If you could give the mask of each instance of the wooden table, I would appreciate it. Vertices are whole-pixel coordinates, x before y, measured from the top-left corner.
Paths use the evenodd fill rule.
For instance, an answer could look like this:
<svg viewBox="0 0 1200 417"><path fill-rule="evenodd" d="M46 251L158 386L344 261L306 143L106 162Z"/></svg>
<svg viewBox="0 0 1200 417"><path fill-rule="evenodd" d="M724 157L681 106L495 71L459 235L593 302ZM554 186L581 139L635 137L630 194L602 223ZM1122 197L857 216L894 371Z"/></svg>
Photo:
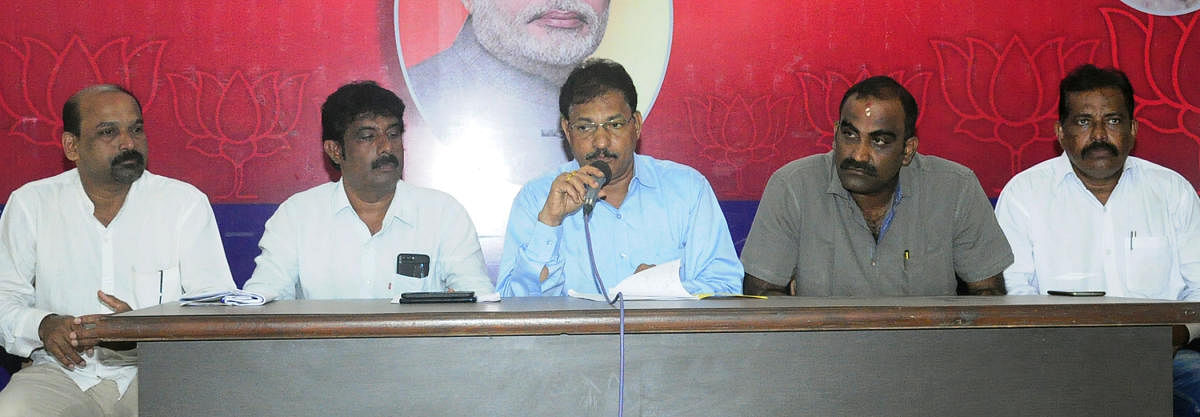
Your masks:
<svg viewBox="0 0 1200 417"><path fill-rule="evenodd" d="M1013 416L1169 415L1171 403L1171 323L1200 322L1200 304L1135 299L1009 296L1001 297L819 298L794 297L626 303L625 413L630 416L913 415ZM284 300L257 307L186 307L163 305L110 317L96 327L105 341L139 341L141 416L204 414L221 415L617 415L619 362L618 311L602 303L559 297L506 299L499 303L418 305L395 305L383 300Z"/></svg>

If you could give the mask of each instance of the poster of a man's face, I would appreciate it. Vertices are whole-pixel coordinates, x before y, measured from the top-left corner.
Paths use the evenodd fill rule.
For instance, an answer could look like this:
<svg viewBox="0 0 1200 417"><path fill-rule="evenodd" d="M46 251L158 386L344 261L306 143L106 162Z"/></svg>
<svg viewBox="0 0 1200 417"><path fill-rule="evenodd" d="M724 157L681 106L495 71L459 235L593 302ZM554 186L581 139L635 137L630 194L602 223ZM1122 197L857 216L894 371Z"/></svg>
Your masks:
<svg viewBox="0 0 1200 417"><path fill-rule="evenodd" d="M490 255L489 237L502 237L512 199L523 184L571 160L559 126L558 90L572 69L589 57L605 57L621 63L628 69L643 100L638 109L647 116L660 88L669 56L672 29L671 0L396 0L395 17L398 56L404 70L402 74L420 118L406 136L406 181L450 192L465 205L477 226L489 265L499 257Z"/></svg>
<svg viewBox="0 0 1200 417"><path fill-rule="evenodd" d="M609 15L609 0L469 0L464 2L475 25L476 35L484 49L512 66L535 73L546 72L551 69L570 68L581 62L594 52L603 38ZM558 80L560 71L544 75Z"/></svg>

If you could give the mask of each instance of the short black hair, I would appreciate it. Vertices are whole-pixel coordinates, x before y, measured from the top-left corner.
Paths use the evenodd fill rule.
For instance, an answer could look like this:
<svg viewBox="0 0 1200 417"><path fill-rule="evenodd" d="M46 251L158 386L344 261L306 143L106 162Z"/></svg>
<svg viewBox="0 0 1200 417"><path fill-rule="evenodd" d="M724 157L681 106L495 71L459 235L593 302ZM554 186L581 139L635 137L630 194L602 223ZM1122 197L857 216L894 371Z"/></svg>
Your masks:
<svg viewBox="0 0 1200 417"><path fill-rule="evenodd" d="M139 100L132 92L121 86L113 84L99 84L87 87L76 92L64 103L61 114L63 130L76 136L77 137L81 136L82 129L81 125L82 121L79 108L80 102L83 96L89 94L103 92L121 92L133 98L140 114L142 108Z"/></svg>
<svg viewBox="0 0 1200 417"><path fill-rule="evenodd" d="M585 61L573 70L560 90L559 103L560 113L563 119L567 119L569 115L570 106L581 104L613 91L621 92L632 111L637 111L637 94L632 79L623 66L611 60L598 58L593 58Z"/></svg>
<svg viewBox="0 0 1200 417"><path fill-rule="evenodd" d="M400 126L402 133L404 129L403 115L405 108L403 101L394 93L381 87L375 81L355 81L344 85L328 96L321 108L322 139L342 143L346 129L356 120L364 117L381 116L389 116L397 118L400 122Z"/></svg>
<svg viewBox="0 0 1200 417"><path fill-rule="evenodd" d="M917 103L911 93L903 86L893 78L886 76L874 76L856 83L846 91L839 105L839 113L850 97L855 96L862 98L872 97L881 100L899 99L900 103L905 114L905 139L916 136L916 123L919 115Z"/></svg>
<svg viewBox="0 0 1200 417"><path fill-rule="evenodd" d="M1100 68L1090 64L1084 64L1072 70L1061 82L1059 88L1059 104L1058 109L1060 122L1065 121L1069 115L1067 95L1070 93L1091 91L1104 88L1115 88L1121 91L1129 116L1133 117L1135 106L1133 88L1126 74L1114 68Z"/></svg>

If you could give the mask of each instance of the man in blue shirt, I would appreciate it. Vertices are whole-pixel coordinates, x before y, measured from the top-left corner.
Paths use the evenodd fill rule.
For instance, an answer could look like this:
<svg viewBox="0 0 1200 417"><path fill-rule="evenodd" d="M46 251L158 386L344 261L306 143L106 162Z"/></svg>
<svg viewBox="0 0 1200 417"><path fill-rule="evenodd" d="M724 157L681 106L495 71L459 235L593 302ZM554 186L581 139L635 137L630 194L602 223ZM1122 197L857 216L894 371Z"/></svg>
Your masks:
<svg viewBox="0 0 1200 417"><path fill-rule="evenodd" d="M642 116L636 110L637 96L630 76L620 64L607 60L588 60L572 72L561 89L559 101L561 125L575 159L526 184L514 200L508 224L497 290L504 296L565 295L569 289L587 293L600 293L593 280L584 228L585 216L582 207L588 187L600 187L601 170L591 164L600 160L612 168L608 183L600 189L590 223L596 268L606 288L612 288L625 277L658 264L680 260L679 278L688 293L741 293L743 270L732 244L728 227L709 183L698 171L680 164L635 154L642 126Z"/></svg>

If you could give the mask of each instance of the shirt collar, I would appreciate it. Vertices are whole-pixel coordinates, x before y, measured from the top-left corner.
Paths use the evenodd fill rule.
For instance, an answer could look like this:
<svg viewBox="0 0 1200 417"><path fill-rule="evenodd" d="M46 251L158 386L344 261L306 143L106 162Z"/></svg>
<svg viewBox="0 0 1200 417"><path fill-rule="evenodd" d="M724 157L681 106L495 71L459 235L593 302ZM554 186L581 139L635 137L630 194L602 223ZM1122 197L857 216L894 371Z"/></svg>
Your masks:
<svg viewBox="0 0 1200 417"><path fill-rule="evenodd" d="M72 183L78 189L81 202L89 213L95 210L94 202L88 196L82 185L81 173L78 168L73 168L74 175L70 176ZM145 178L155 175L146 169L139 178L132 183L130 189L127 194L123 206L131 201L136 199L135 195L139 193Z"/></svg>
<svg viewBox="0 0 1200 417"><path fill-rule="evenodd" d="M659 173L646 157L638 154L634 154L634 176L630 184L635 182L643 186L651 188L657 188L660 182Z"/></svg>
<svg viewBox="0 0 1200 417"><path fill-rule="evenodd" d="M401 221L407 224L412 224L411 220L412 206L411 202L404 198L397 199L396 197L407 193L408 188L412 186L407 184L402 180L397 182L396 189L394 193L385 218L385 228L389 218ZM339 179L336 183L333 191L330 197L330 209L335 215L339 214L344 210L348 210L357 217L357 213L354 212L345 190L344 179Z"/></svg>
<svg viewBox="0 0 1200 417"><path fill-rule="evenodd" d="M1075 183L1082 187L1082 181L1077 176L1065 151L1053 160L1050 165L1052 177L1057 179L1056 186L1061 187L1069 183ZM1131 175L1136 176L1138 164L1136 158L1132 156L1128 156L1122 168L1123 172L1120 180L1127 178Z"/></svg>

